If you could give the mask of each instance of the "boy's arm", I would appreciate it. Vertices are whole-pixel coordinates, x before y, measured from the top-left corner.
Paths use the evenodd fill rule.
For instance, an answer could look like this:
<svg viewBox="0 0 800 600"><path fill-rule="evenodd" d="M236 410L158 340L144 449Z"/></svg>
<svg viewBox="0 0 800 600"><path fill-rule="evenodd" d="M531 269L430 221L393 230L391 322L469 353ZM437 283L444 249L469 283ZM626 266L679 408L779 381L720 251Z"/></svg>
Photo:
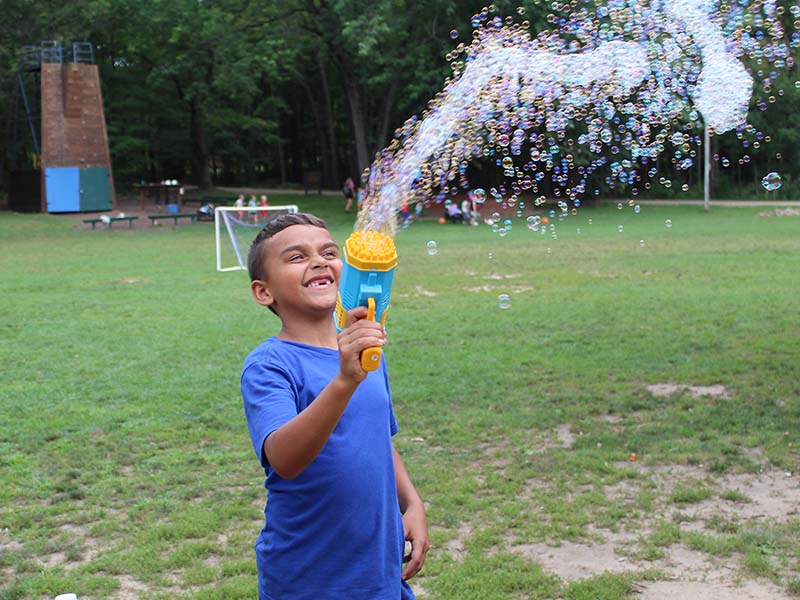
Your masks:
<svg viewBox="0 0 800 600"><path fill-rule="evenodd" d="M408 563L403 571L402 576L404 580L412 578L421 570L427 553L430 547L428 533L427 519L424 505L414 486L399 454L393 447L393 457L399 505L401 511L406 541L411 541L411 554L402 559Z"/></svg>
<svg viewBox="0 0 800 600"><path fill-rule="evenodd" d="M360 366L360 353L367 348L385 345L386 340L382 325L366 319L367 307L359 307L349 312L348 323L338 337L340 368L337 374L314 400L300 413L269 435L264 442L263 450L267 460L275 471L285 479L292 479L302 473L324 447L355 390L367 374Z"/></svg>

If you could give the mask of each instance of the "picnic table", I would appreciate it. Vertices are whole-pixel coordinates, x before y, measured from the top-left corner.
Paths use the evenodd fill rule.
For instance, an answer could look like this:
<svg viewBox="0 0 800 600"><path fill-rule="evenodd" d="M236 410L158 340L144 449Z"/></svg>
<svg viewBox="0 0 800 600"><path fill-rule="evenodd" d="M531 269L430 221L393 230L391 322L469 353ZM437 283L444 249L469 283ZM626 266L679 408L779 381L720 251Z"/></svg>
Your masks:
<svg viewBox="0 0 800 600"><path fill-rule="evenodd" d="M218 206L232 206L235 202L235 198L226 196L224 197L211 196L199 197L184 197L180 200L183 205L194 204L204 205L209 203Z"/></svg>
<svg viewBox="0 0 800 600"><path fill-rule="evenodd" d="M156 204L169 204L173 203L177 204L183 189L180 184L152 183L141 183L133 185L138 191L140 209L144 209L145 198L154 198Z"/></svg>

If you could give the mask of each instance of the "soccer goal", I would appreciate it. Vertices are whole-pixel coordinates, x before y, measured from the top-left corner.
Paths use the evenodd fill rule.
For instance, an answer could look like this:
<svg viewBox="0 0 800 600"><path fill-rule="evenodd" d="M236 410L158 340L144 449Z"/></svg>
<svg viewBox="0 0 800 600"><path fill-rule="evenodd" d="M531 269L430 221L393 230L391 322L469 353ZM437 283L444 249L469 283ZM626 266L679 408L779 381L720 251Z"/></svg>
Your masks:
<svg viewBox="0 0 800 600"><path fill-rule="evenodd" d="M298 207L294 205L248 207L239 207L223 206L215 207L214 212L217 271L221 272L247 269L247 257L250 245L255 237L268 222L281 214L294 213L298 212Z"/></svg>

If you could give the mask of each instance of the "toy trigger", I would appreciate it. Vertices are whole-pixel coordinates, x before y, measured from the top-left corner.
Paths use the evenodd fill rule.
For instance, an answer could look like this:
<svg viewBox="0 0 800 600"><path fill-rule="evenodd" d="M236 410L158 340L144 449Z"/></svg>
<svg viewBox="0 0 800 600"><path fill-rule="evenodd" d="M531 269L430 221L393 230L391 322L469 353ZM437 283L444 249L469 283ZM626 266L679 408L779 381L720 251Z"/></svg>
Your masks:
<svg viewBox="0 0 800 600"><path fill-rule="evenodd" d="M371 347L362 351L361 358L361 366L363 370L368 372L376 370L379 366L382 354L382 349L379 347ZM374 298L370 297L368 299L368 310L367 319L375 321L376 305Z"/></svg>
<svg viewBox="0 0 800 600"><path fill-rule="evenodd" d="M387 314L390 307L388 306L387 306L382 315L381 320L381 325L385 327Z"/></svg>

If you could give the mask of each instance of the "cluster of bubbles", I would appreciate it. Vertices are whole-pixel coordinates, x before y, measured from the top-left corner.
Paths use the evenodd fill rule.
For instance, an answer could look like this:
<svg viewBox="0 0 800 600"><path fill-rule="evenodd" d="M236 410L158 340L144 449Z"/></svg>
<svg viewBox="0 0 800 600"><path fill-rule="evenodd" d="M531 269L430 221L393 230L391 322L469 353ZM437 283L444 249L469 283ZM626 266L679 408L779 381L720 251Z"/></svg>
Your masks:
<svg viewBox="0 0 800 600"><path fill-rule="evenodd" d="M395 235L397 209L405 202L416 203L415 215L422 209L451 202L471 189L467 169L473 159L493 160L502 174L503 184L472 190L471 202L498 234L506 236L513 226L504 218L486 218L496 204L498 213L525 218L528 229L556 236L555 223L575 214L584 198L599 194L598 181L631 199L654 186L673 187L673 176L682 189L688 189L685 174L702 156L703 126L716 133L734 130L746 147L769 143L769 137L746 121L753 91L766 94L773 103L780 71L796 66L791 50L800 46L800 5L788 7L773 0L612 0L595 6L582 0L555 0L550 6L550 29L533 34L523 8L514 16L500 17L490 5L473 16L471 40L459 42L460 32L454 29L450 35L456 45L448 55L452 74L421 117L413 116L397 129L390 145L379 153L363 175L365 202L356 224L356 230L379 230ZM665 155L676 173L658 172ZM763 179L765 189L778 189L772 173ZM531 221L528 214L544 212Z"/></svg>

